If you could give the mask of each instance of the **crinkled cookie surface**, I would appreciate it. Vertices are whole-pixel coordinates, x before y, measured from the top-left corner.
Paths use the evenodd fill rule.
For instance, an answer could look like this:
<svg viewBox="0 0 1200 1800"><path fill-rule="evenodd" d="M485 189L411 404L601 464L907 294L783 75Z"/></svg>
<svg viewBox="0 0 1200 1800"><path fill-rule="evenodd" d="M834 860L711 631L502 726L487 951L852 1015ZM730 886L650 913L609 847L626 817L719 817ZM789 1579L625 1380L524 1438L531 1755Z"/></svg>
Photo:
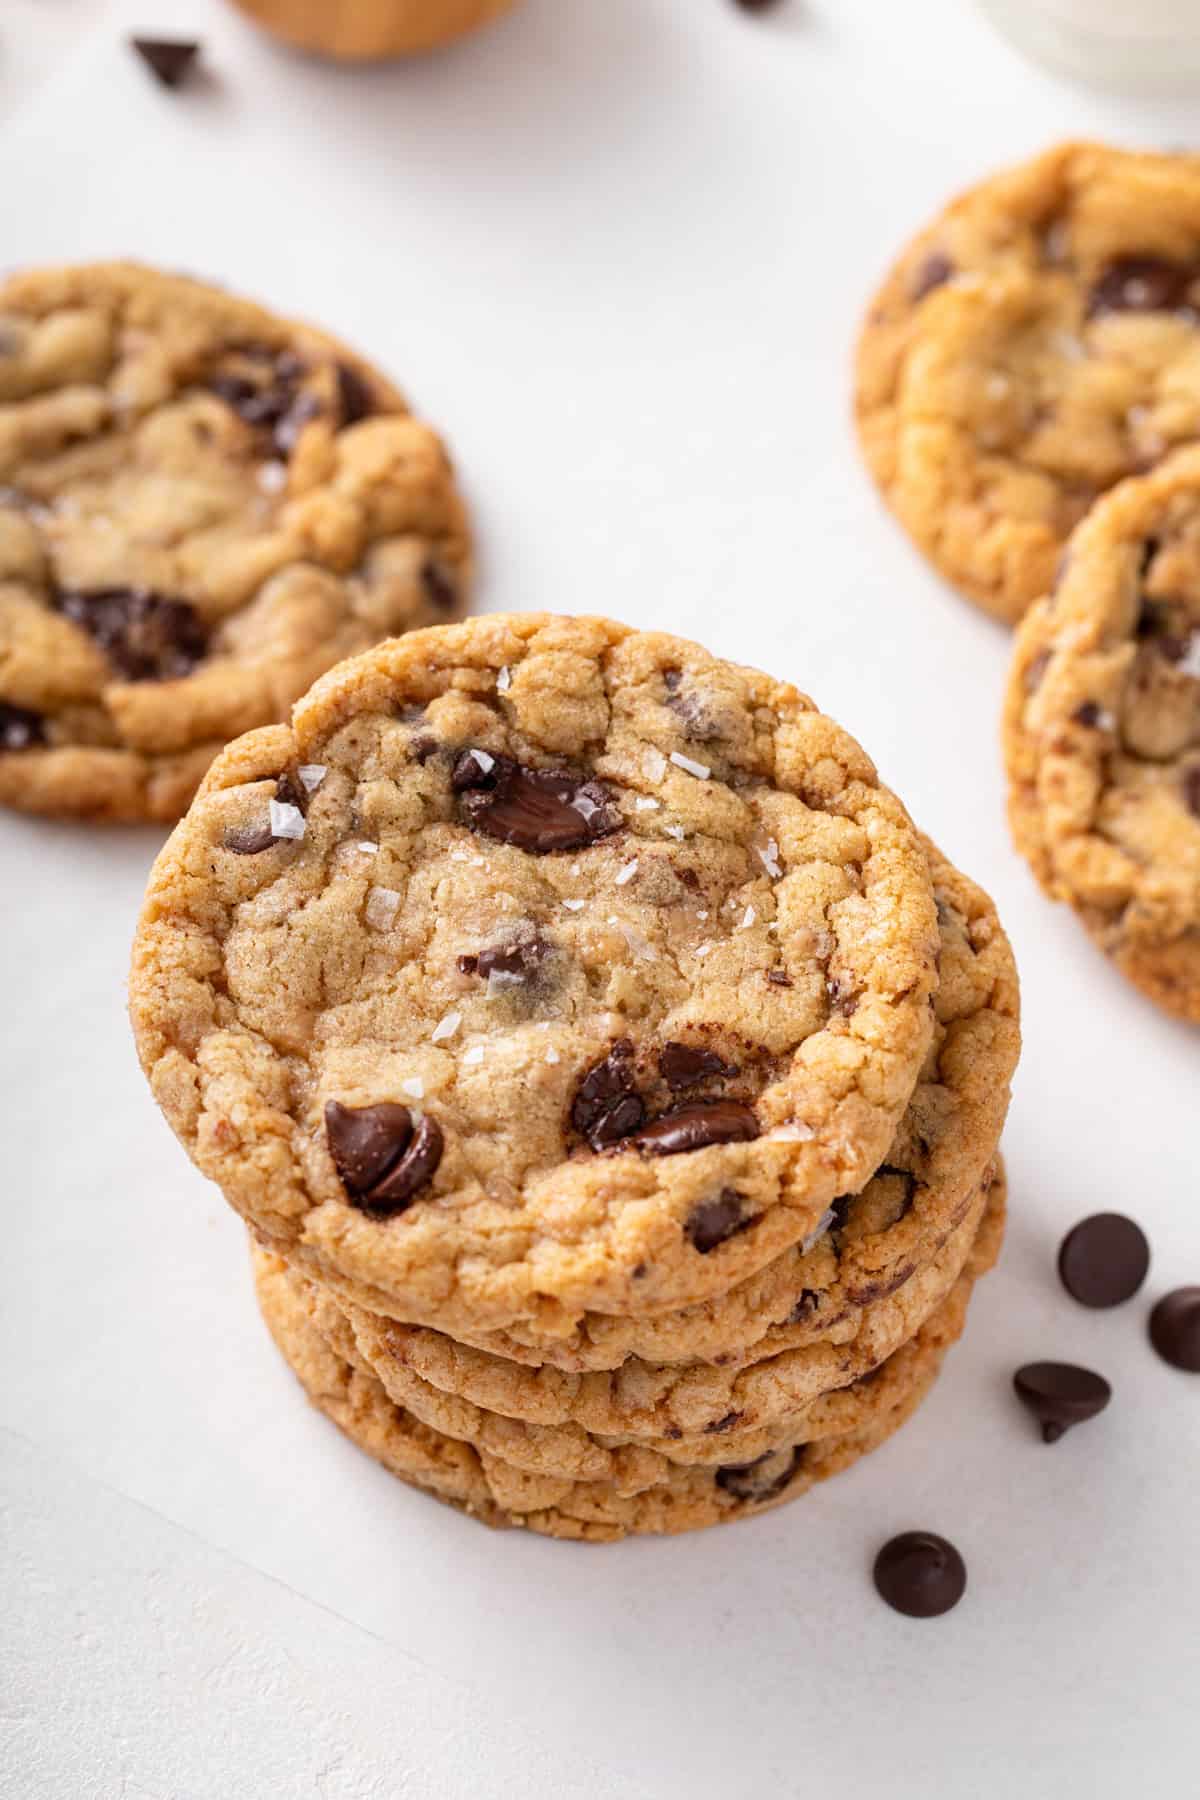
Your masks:
<svg viewBox="0 0 1200 1800"><path fill-rule="evenodd" d="M469 571L468 527L445 450L432 430L411 417L392 384L331 339L201 283L128 263L32 271L0 285L0 803L30 811L103 819L177 819L217 751L237 733L286 718L291 704L333 663L397 632L446 619L460 611Z"/></svg>

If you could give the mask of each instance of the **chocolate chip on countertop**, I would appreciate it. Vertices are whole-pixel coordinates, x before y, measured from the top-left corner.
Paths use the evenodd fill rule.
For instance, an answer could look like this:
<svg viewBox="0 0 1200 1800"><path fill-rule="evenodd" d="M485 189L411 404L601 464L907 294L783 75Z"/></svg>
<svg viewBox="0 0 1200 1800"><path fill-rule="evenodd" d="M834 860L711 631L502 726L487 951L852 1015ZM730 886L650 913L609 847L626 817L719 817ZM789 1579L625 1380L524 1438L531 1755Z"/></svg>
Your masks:
<svg viewBox="0 0 1200 1800"><path fill-rule="evenodd" d="M65 617L88 633L121 676L129 682L178 679L188 675L207 653L207 634L192 604L139 588L111 587L87 591L64 590L56 594L55 605Z"/></svg>
<svg viewBox="0 0 1200 1800"><path fill-rule="evenodd" d="M741 1194L732 1189L724 1189L715 1199L703 1202L692 1210L684 1225L684 1234L699 1254L706 1255L723 1243L747 1228L754 1222L754 1215L744 1216Z"/></svg>
<svg viewBox="0 0 1200 1800"><path fill-rule="evenodd" d="M1019 1398L1040 1423L1043 1440L1049 1444L1056 1442L1074 1425L1089 1420L1105 1409L1111 1397L1111 1387L1105 1379L1092 1371L1073 1365L1047 1361L1028 1364L1017 1370L1013 1377L1014 1388Z"/></svg>
<svg viewBox="0 0 1200 1800"><path fill-rule="evenodd" d="M967 1580L965 1564L958 1550L944 1538L926 1531L909 1531L892 1538L878 1551L873 1570L874 1583L881 1597L894 1609L910 1617L925 1618L938 1616L952 1609L963 1596Z"/></svg>
<svg viewBox="0 0 1200 1800"><path fill-rule="evenodd" d="M693 1085L710 1076L730 1076L737 1073L736 1067L727 1064L714 1052L677 1041L667 1042L659 1055L658 1062L661 1075L671 1089L677 1091Z"/></svg>
<svg viewBox="0 0 1200 1800"><path fill-rule="evenodd" d="M0 700L0 751L13 752L25 750L46 743L43 717L36 711Z"/></svg>
<svg viewBox="0 0 1200 1800"><path fill-rule="evenodd" d="M622 820L608 793L598 781L582 779L565 771L528 769L510 758L468 749L456 759L451 784L461 795L461 808L472 829L524 851L539 855L589 846L620 828Z"/></svg>
<svg viewBox="0 0 1200 1800"><path fill-rule="evenodd" d="M1115 1213L1100 1213L1082 1220L1063 1238L1058 1257L1058 1271L1064 1287L1073 1298L1092 1309L1116 1306L1132 1297L1144 1282L1150 1263L1149 1245L1143 1232L1131 1219Z"/></svg>
<svg viewBox="0 0 1200 1800"><path fill-rule="evenodd" d="M645 1154L660 1156L684 1153L718 1144L756 1139L760 1134L760 1127L753 1109L744 1103L732 1100L717 1100L706 1102L698 1102L671 1109L638 1131L632 1141Z"/></svg>
<svg viewBox="0 0 1200 1800"><path fill-rule="evenodd" d="M171 90L180 87L194 63L200 48L199 41L178 39L156 39L133 35L129 40L132 48L149 68L160 85Z"/></svg>
<svg viewBox="0 0 1200 1800"><path fill-rule="evenodd" d="M605 1057L591 1067L581 1081L571 1107L571 1120L575 1129L597 1150L611 1146L637 1130L645 1118L645 1106L634 1088L633 1045L629 1038L615 1042Z"/></svg>
<svg viewBox="0 0 1200 1800"><path fill-rule="evenodd" d="M1185 1372L1200 1373L1200 1286L1186 1286L1170 1292L1157 1302L1150 1316L1149 1333L1153 1347L1162 1359L1172 1366Z"/></svg>

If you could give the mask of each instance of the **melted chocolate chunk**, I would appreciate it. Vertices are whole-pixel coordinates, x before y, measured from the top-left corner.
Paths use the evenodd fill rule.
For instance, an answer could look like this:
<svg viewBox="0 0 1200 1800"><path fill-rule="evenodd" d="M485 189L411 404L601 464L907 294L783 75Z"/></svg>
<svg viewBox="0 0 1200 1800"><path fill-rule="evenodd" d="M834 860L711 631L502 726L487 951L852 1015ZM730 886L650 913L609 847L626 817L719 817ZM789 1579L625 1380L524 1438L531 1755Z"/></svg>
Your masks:
<svg viewBox="0 0 1200 1800"><path fill-rule="evenodd" d="M350 364L340 361L335 367L339 420L340 428L346 428L373 414L375 410L375 396L366 379Z"/></svg>
<svg viewBox="0 0 1200 1800"><path fill-rule="evenodd" d="M1183 771L1181 781L1182 792L1185 805L1195 818L1200 819L1200 762L1190 766Z"/></svg>
<svg viewBox="0 0 1200 1800"><path fill-rule="evenodd" d="M1104 716L1102 708L1095 702L1089 700L1080 704L1072 715L1075 722L1088 729L1094 729L1099 727Z"/></svg>
<svg viewBox="0 0 1200 1800"><path fill-rule="evenodd" d="M1188 1286L1171 1291L1156 1304L1150 1316L1149 1333L1153 1347L1160 1357L1170 1365L1184 1372L1200 1373L1200 1286Z"/></svg>
<svg viewBox="0 0 1200 1800"><path fill-rule="evenodd" d="M443 561L429 556L423 563L420 574L421 583L427 599L437 610L448 613L457 605L459 595L458 579Z"/></svg>
<svg viewBox="0 0 1200 1800"><path fill-rule="evenodd" d="M1159 257L1135 255L1116 259L1109 264L1092 288L1087 309L1089 318L1103 313L1125 311L1144 312L1190 310L1190 291L1198 272L1195 265L1175 263Z"/></svg>
<svg viewBox="0 0 1200 1800"><path fill-rule="evenodd" d="M842 978L830 977L826 979L826 990L832 1011L843 1017L850 1018L857 1009L860 997L858 993L846 984Z"/></svg>
<svg viewBox="0 0 1200 1800"><path fill-rule="evenodd" d="M722 1143L754 1140L760 1135L760 1125L751 1107L734 1099L692 1103L671 1109L637 1132L633 1140L637 1148L647 1155L661 1156L685 1153Z"/></svg>
<svg viewBox="0 0 1200 1800"><path fill-rule="evenodd" d="M1105 1308L1125 1302L1141 1287L1149 1268L1150 1252L1146 1237L1134 1221L1115 1213L1100 1213L1081 1221L1062 1239L1057 1266L1063 1285L1073 1298L1090 1308Z"/></svg>
<svg viewBox="0 0 1200 1800"><path fill-rule="evenodd" d="M44 744L46 740L43 716L33 710L0 700L0 751L16 752Z"/></svg>
<svg viewBox="0 0 1200 1800"><path fill-rule="evenodd" d="M815 1290L803 1289L801 1293L788 1316L787 1323L795 1325L804 1322L815 1314L820 1304L820 1297Z"/></svg>
<svg viewBox="0 0 1200 1800"><path fill-rule="evenodd" d="M723 1466L717 1469L714 1479L717 1486L738 1500L761 1503L779 1496L789 1484L801 1467L807 1446L800 1444L790 1450L770 1451L750 1463Z"/></svg>
<svg viewBox="0 0 1200 1800"><path fill-rule="evenodd" d="M321 404L314 394L303 392L299 385L305 373L305 365L291 352L276 353L266 348L253 347L242 354L250 366L261 365L253 374L239 371L218 372L207 381L209 389L251 427L267 433L276 452L286 459L294 448L304 425L321 412Z"/></svg>
<svg viewBox="0 0 1200 1800"><path fill-rule="evenodd" d="M589 846L620 828L622 821L603 785L561 771L528 769L507 757L487 758L490 768L480 762L480 753L469 750L460 754L453 769L452 786L462 795L461 806L470 828L529 853L539 855Z"/></svg>
<svg viewBox="0 0 1200 1800"><path fill-rule="evenodd" d="M875 1586L883 1599L894 1609L908 1616L920 1618L939 1616L957 1604L965 1591L967 1580L965 1565L958 1550L944 1538L926 1531L908 1531L890 1540L878 1553L873 1570Z"/></svg>
<svg viewBox="0 0 1200 1800"><path fill-rule="evenodd" d="M304 816L307 812L310 796L303 783L293 771L287 770L278 777L276 783L276 799L279 803L294 806Z"/></svg>
<svg viewBox="0 0 1200 1800"><path fill-rule="evenodd" d="M1040 1362L1023 1366L1014 1373L1013 1382L1018 1397L1040 1423L1043 1441L1049 1444L1056 1442L1074 1425L1092 1419L1107 1406L1111 1397L1111 1388L1104 1378L1082 1367L1052 1362Z"/></svg>
<svg viewBox="0 0 1200 1800"><path fill-rule="evenodd" d="M222 839L223 847L238 855L253 855L261 853L278 841L268 823L260 825L249 825L231 828Z"/></svg>
<svg viewBox="0 0 1200 1800"><path fill-rule="evenodd" d="M927 256L914 273L910 288L910 298L913 303L918 303L930 293L950 280L955 273L954 263L941 251L934 251Z"/></svg>
<svg viewBox="0 0 1200 1800"><path fill-rule="evenodd" d="M435 1120L426 1113L415 1130L408 1106L386 1102L364 1108L349 1108L334 1100L325 1107L326 1135L333 1161L351 1202L361 1210L388 1217L405 1210L420 1189L430 1181L439 1164L443 1149L443 1136Z"/></svg>
<svg viewBox="0 0 1200 1800"><path fill-rule="evenodd" d="M120 675L129 682L178 679L188 675L207 654L207 634L194 608L186 601L165 597L143 589L115 587L84 591L62 591L54 602L61 613L89 634Z"/></svg>
<svg viewBox="0 0 1200 1800"><path fill-rule="evenodd" d="M738 1072L735 1066L727 1064L712 1051L672 1040L665 1045L658 1058L658 1065L662 1077L673 1091L684 1089L712 1076L732 1076Z"/></svg>
<svg viewBox="0 0 1200 1800"><path fill-rule="evenodd" d="M784 970L772 969L767 971L767 981L773 985L789 989L793 987L793 982Z"/></svg>
<svg viewBox="0 0 1200 1800"><path fill-rule="evenodd" d="M704 1433L710 1435L724 1433L734 1428L744 1418L744 1413L740 1411L729 1411L718 1419L707 1424L704 1428Z"/></svg>
<svg viewBox="0 0 1200 1800"><path fill-rule="evenodd" d="M744 1230L753 1222L753 1217L743 1216L742 1195L733 1189L723 1189L717 1198L702 1203L692 1211L684 1225L684 1234L699 1254L706 1255L730 1238Z"/></svg>
<svg viewBox="0 0 1200 1800"><path fill-rule="evenodd" d="M443 1132L430 1114L424 1114L407 1149L389 1173L363 1197L362 1208L380 1216L395 1216L407 1209L420 1190L430 1183L440 1163L444 1147Z"/></svg>
<svg viewBox="0 0 1200 1800"><path fill-rule="evenodd" d="M549 952L549 946L542 938L536 937L525 942L506 946L495 946L476 953L461 955L456 959L459 971L465 974L476 974L485 979L494 972L524 978L535 970Z"/></svg>
<svg viewBox="0 0 1200 1800"><path fill-rule="evenodd" d="M645 1120L645 1106L634 1088L632 1041L623 1038L614 1044L606 1057L592 1067L581 1081L571 1108L571 1122L595 1151L610 1146L636 1131Z"/></svg>
<svg viewBox="0 0 1200 1800"><path fill-rule="evenodd" d="M168 89L177 89L183 82L194 63L200 48L199 41L178 39L157 39L134 35L129 41L132 48L152 72L159 84Z"/></svg>

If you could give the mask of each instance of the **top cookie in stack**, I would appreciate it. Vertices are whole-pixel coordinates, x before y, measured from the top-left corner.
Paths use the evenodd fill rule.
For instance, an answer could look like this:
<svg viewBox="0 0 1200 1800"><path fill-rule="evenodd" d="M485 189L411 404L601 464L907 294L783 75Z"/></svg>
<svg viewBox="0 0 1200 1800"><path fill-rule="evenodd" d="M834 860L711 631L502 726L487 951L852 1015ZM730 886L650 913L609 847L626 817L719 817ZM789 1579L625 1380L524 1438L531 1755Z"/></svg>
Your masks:
<svg viewBox="0 0 1200 1800"><path fill-rule="evenodd" d="M553 1371L619 1370L619 1386L560 1394L555 1478L571 1480L580 1432L662 1446L738 1426L740 1453L800 1442L801 1416L823 1393L868 1375L950 1301L980 1228L1017 1045L1015 978L991 904L927 845L856 743L790 686L716 660L693 644L596 620L524 615L417 633L338 667L295 708L292 725L252 733L224 751L155 868L135 947L131 1000L139 1049L157 1098L191 1154L269 1247L338 1307L374 1380L383 1374L368 1340L395 1325L426 1386L537 1428ZM269 815L281 783L308 791L302 837L274 838ZM410 1387L423 1430L446 1426L440 1401ZM280 1338L298 1368L327 1366L300 1347L290 1324ZM356 1377L343 1340L338 1393Z"/></svg>

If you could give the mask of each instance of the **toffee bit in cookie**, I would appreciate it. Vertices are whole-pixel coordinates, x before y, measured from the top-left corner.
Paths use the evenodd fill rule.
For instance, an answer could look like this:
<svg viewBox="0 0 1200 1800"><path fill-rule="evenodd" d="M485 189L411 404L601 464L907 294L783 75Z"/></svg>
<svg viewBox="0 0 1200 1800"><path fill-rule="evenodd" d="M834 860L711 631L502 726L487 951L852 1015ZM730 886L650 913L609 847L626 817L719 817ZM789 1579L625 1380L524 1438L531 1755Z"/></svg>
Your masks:
<svg viewBox="0 0 1200 1800"><path fill-rule="evenodd" d="M339 426L345 428L357 423L371 415L375 410L375 397L367 380L351 365L345 362L338 362L335 366L335 376L337 395Z"/></svg>
<svg viewBox="0 0 1200 1800"><path fill-rule="evenodd" d="M1150 1316L1149 1333L1152 1345L1159 1356L1171 1366L1185 1372L1200 1373L1200 1286L1188 1286L1171 1291L1157 1303Z"/></svg>
<svg viewBox="0 0 1200 1800"><path fill-rule="evenodd" d="M753 1217L744 1216L742 1195L733 1189L723 1189L715 1199L701 1203L689 1215L684 1226L684 1234L699 1254L706 1255L753 1223Z"/></svg>
<svg viewBox="0 0 1200 1800"><path fill-rule="evenodd" d="M742 1102L729 1099L694 1103L672 1109L638 1131L631 1141L645 1154L655 1156L676 1155L724 1143L755 1140L760 1134L760 1127L753 1109Z"/></svg>
<svg viewBox="0 0 1200 1800"><path fill-rule="evenodd" d="M156 39L133 35L129 41L131 47L150 70L159 84L173 91L181 86L195 63L200 47L197 40L169 39Z"/></svg>
<svg viewBox="0 0 1200 1800"><path fill-rule="evenodd" d="M186 601L166 597L144 589L114 587L83 591L67 590L59 592L54 602L60 613L89 634L121 677L130 682L179 679L191 673L207 652L207 637L196 610Z"/></svg>
<svg viewBox="0 0 1200 1800"><path fill-rule="evenodd" d="M909 290L911 300L916 304L951 279L955 272L954 264L942 251L934 251L925 257L914 273Z"/></svg>
<svg viewBox="0 0 1200 1800"><path fill-rule="evenodd" d="M950 1610L961 1600L967 1585L966 1567L958 1550L944 1538L926 1531L909 1531L892 1539L882 1547L876 1558L873 1572L875 1586L880 1595L893 1609L911 1617L925 1618L938 1616Z"/></svg>
<svg viewBox="0 0 1200 1800"><path fill-rule="evenodd" d="M1053 1362L1039 1362L1023 1366L1014 1373L1013 1382L1017 1396L1039 1422L1044 1443L1051 1444L1059 1440L1071 1427L1094 1417L1106 1408L1112 1395L1110 1385L1104 1378L1085 1368Z"/></svg>
<svg viewBox="0 0 1200 1800"><path fill-rule="evenodd" d="M727 1064L714 1052L673 1040L665 1045L658 1058L659 1071L670 1089L677 1091L693 1085L710 1076L732 1076L738 1072L735 1066Z"/></svg>
<svg viewBox="0 0 1200 1800"><path fill-rule="evenodd" d="M807 1447L802 1444L789 1449L770 1451L749 1463L719 1467L713 1476L717 1487L737 1500L760 1504L777 1497L784 1491L801 1468Z"/></svg>
<svg viewBox="0 0 1200 1800"><path fill-rule="evenodd" d="M461 808L472 829L531 854L542 855L591 845L618 830L623 823L606 789L597 781L587 781L562 771L529 769L505 756L493 758L477 750L467 750L456 759L451 784L462 796Z"/></svg>
<svg viewBox="0 0 1200 1800"><path fill-rule="evenodd" d="M458 603L459 591L456 577L443 561L435 557L428 557L422 564L420 574L422 587L429 602L441 612L450 613Z"/></svg>
<svg viewBox="0 0 1200 1800"><path fill-rule="evenodd" d="M1148 1272L1150 1257L1149 1243L1138 1225L1127 1217L1113 1213L1100 1213L1084 1219L1069 1231L1060 1245L1058 1261L1059 1277L1071 1297L1090 1308L1105 1308L1123 1303L1139 1290Z"/></svg>
<svg viewBox="0 0 1200 1800"><path fill-rule="evenodd" d="M627 1137L641 1126L645 1119L645 1106L634 1087L634 1053L632 1040L623 1039L616 1042L605 1057L587 1072L580 1083L571 1110L571 1123L595 1151L605 1148Z"/></svg>
<svg viewBox="0 0 1200 1800"><path fill-rule="evenodd" d="M25 750L45 743L45 724L42 716L34 710L0 700L0 752L15 752Z"/></svg>
<svg viewBox="0 0 1200 1800"><path fill-rule="evenodd" d="M1159 257L1134 255L1116 259L1108 265L1093 286L1088 299L1088 317L1111 312L1194 311L1190 292L1199 273L1195 265L1175 263Z"/></svg>

